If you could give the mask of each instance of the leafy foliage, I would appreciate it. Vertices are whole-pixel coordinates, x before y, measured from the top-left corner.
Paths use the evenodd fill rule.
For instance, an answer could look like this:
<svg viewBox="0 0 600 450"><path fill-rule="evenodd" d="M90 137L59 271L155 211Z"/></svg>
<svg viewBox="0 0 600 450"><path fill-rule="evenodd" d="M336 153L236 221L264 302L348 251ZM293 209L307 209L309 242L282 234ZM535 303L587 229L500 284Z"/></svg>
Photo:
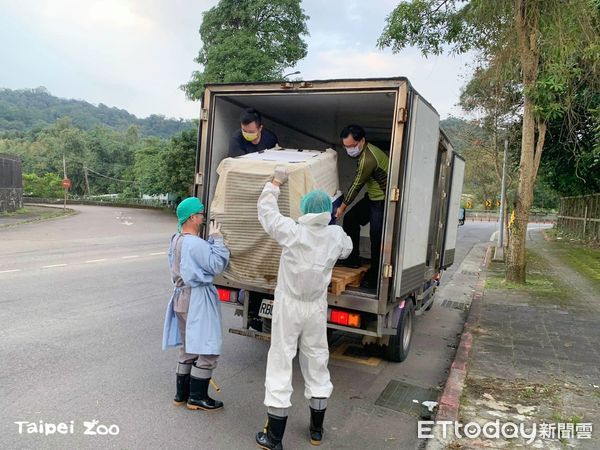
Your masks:
<svg viewBox="0 0 600 450"><path fill-rule="evenodd" d="M471 50L476 53L479 72L475 85L486 79L488 86L505 87L515 86L523 99L523 107L517 111L521 118L521 148L519 164L519 178L516 194L515 220L511 222L507 258L507 280L524 283L526 271L525 246L529 213L533 203L535 182L540 165L549 122L559 120L568 115L574 109L579 84L584 80L597 91L600 86L598 71L600 41L598 0L524 0L502 1L474 0L413 0L399 5L387 19L387 25L379 41L381 47L391 46L396 52L410 45L417 45L424 55L439 54L448 49L456 54ZM498 119L487 100L480 96L479 105L493 121ZM511 103L510 93L500 89L490 95Z"/></svg>
<svg viewBox="0 0 600 450"><path fill-rule="evenodd" d="M162 187L162 192L171 192L179 196L183 197L191 195L192 186L195 169L195 162L197 142L197 129L191 129L174 136L160 156L160 160L161 180L159 185Z"/></svg>
<svg viewBox="0 0 600 450"><path fill-rule="evenodd" d="M0 137L0 153L16 154L21 156L23 172L34 175L43 180L45 176L63 178L63 155L65 160L67 177L72 181L71 193L78 195L122 193L129 196L144 194L187 193L193 180L197 129L191 127L167 140L155 137L141 138L137 127L133 126L125 131L115 131L106 127L96 127L90 130L83 130L74 126L70 119L64 117L48 127L19 134L11 137ZM31 178L31 183L38 179Z"/></svg>
<svg viewBox="0 0 600 450"><path fill-rule="evenodd" d="M191 81L182 87L190 99L200 99L207 83L268 81L281 79L284 70L295 65L298 61L306 56L308 46L301 37L308 34L306 23L308 18L300 6L300 0L221 0L217 5L204 13L200 33L203 44L195 61L203 66L202 71L193 72Z"/></svg>
<svg viewBox="0 0 600 450"><path fill-rule="evenodd" d="M600 93L590 88L586 83L582 83L579 87L575 105L568 115L561 118L550 121L548 127L548 136L545 143L545 157L542 161L540 169L540 175L550 187L562 196L581 195L596 193L600 192Z"/></svg>
<svg viewBox="0 0 600 450"><path fill-rule="evenodd" d="M63 189L61 186L61 182L62 178L53 173L47 173L42 176L39 176L34 173L23 173L24 190L25 194L33 197L50 198L60 198L63 194Z"/></svg>

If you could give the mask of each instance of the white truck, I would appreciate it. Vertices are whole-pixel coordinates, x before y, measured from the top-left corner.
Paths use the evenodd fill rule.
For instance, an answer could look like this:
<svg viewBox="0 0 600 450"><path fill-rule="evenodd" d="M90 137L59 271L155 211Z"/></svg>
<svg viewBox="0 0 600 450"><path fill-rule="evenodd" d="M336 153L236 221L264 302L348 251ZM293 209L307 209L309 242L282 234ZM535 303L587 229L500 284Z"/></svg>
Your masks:
<svg viewBox="0 0 600 450"><path fill-rule="evenodd" d="M464 160L453 149L446 135L440 130L438 113L411 85L407 78L301 81L206 85L201 113L194 190L206 206L211 204L218 178L216 168L227 155L230 136L239 126L239 114L245 108L256 108L263 115L263 125L277 134L281 145L292 148L321 149L333 148L341 151L338 161L339 180L342 192L350 186L356 170L356 162L345 156L339 134L347 124L358 124L366 130L367 139L389 154L389 169L378 285L375 292L349 287L339 295L329 295L328 325L330 329L361 335L363 344L376 345L388 360L400 362L407 357L412 337L414 317L431 308L441 274L454 260L460 202L464 172ZM269 339L270 320L269 305L273 290L260 285L235 282L218 276L215 280L223 305L229 305L242 320L241 327L229 328L230 332L262 339ZM368 228L361 231L361 256L369 254Z"/></svg>

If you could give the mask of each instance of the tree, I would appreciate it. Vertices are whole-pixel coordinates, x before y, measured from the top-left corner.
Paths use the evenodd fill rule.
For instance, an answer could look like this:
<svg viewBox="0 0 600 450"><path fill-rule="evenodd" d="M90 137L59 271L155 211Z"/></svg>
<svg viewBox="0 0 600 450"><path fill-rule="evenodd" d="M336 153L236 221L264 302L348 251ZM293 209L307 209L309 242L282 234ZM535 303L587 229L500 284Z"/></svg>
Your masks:
<svg viewBox="0 0 600 450"><path fill-rule="evenodd" d="M191 129L172 137L165 151L161 153L160 162L161 179L159 183L162 193L172 193L182 197L186 197L192 194L192 190L195 171L195 163L197 144L197 129Z"/></svg>
<svg viewBox="0 0 600 450"><path fill-rule="evenodd" d="M448 49L452 53L476 52L481 70L496 68L494 75L498 82L503 84L512 79L522 92L523 104L519 112L522 118L519 175L516 197L515 220L510 230L511 236L507 253L507 280L520 283L525 283L525 241L529 214L533 201L533 191L546 136L548 121L559 118L572 109L576 80L584 78L597 87L598 51L600 45L598 30L598 8L596 0L511 0L500 1L478 0L415 0L410 3L401 3L388 17L386 26L378 42L381 47L391 47L396 52L410 45L418 46L424 55L440 54Z"/></svg>
<svg viewBox="0 0 600 450"><path fill-rule="evenodd" d="M23 189L25 194L33 197L48 198L59 198L63 196L63 189L61 184L62 178L56 174L52 173L47 173L41 177L34 173L23 173L23 179L24 185Z"/></svg>
<svg viewBox="0 0 600 450"><path fill-rule="evenodd" d="M268 81L281 79L284 70L293 66L307 54L307 45L301 37L308 35L306 23L308 18L300 6L300 0L221 0L217 5L204 13L202 23L199 30L203 44L195 61L203 66L202 71L195 71L190 82L182 86L188 98L196 100L201 98L206 83Z"/></svg>
<svg viewBox="0 0 600 450"><path fill-rule="evenodd" d="M592 89L587 82L583 82L578 85L574 109L562 118L549 121L544 153L545 157L541 162L540 175L548 186L562 196L582 195L600 192L600 91Z"/></svg>
<svg viewBox="0 0 600 450"><path fill-rule="evenodd" d="M157 138L147 138L136 148L134 158L134 164L133 171L137 186L140 192L144 194L153 195L163 194L170 191L163 190L165 183L161 182L161 177L165 176L161 171L161 162L162 156L166 150L167 146L166 142Z"/></svg>

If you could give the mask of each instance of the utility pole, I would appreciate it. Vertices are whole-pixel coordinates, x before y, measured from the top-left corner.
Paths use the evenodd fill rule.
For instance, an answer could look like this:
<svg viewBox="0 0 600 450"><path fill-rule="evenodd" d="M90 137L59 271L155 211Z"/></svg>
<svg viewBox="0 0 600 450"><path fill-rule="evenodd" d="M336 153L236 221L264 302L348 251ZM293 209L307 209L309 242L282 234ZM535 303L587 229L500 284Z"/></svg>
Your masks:
<svg viewBox="0 0 600 450"><path fill-rule="evenodd" d="M506 211L505 212L506 188L506 167L507 163L508 143L508 138L505 138L504 143L503 167L502 171L501 192L501 200L499 216L499 225L498 240L496 252L496 259L503 259L504 239L504 234L505 222L504 218Z"/></svg>
<svg viewBox="0 0 600 450"><path fill-rule="evenodd" d="M64 153L63 154L63 164L64 178L66 181L67 177L66 166L66 161ZM65 214L66 212L67 192L67 188L65 186L64 191L64 203L63 207Z"/></svg>
<svg viewBox="0 0 600 450"><path fill-rule="evenodd" d="M88 171L87 167L84 167L84 176L86 188L86 192L88 197L90 196L90 192L88 175Z"/></svg>

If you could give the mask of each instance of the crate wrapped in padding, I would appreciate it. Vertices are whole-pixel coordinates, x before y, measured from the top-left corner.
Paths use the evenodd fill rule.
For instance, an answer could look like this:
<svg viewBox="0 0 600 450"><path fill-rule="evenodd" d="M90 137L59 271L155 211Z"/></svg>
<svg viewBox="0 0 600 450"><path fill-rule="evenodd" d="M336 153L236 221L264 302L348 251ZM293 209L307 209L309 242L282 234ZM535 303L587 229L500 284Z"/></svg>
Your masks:
<svg viewBox="0 0 600 450"><path fill-rule="evenodd" d="M210 210L210 218L222 224L222 231L225 243L231 252L230 262L223 276L231 280L257 286L272 288L275 286L281 250L278 244L266 234L258 220L257 201L266 182L270 181L276 166L283 165L288 169L289 179L281 188L278 204L281 213L296 220L300 215L300 201L304 195L314 189L321 189L333 197L338 193L337 153L330 149L325 151L284 149L272 149L257 153L252 153L236 158L227 158L221 162L217 170L219 177Z"/></svg>

